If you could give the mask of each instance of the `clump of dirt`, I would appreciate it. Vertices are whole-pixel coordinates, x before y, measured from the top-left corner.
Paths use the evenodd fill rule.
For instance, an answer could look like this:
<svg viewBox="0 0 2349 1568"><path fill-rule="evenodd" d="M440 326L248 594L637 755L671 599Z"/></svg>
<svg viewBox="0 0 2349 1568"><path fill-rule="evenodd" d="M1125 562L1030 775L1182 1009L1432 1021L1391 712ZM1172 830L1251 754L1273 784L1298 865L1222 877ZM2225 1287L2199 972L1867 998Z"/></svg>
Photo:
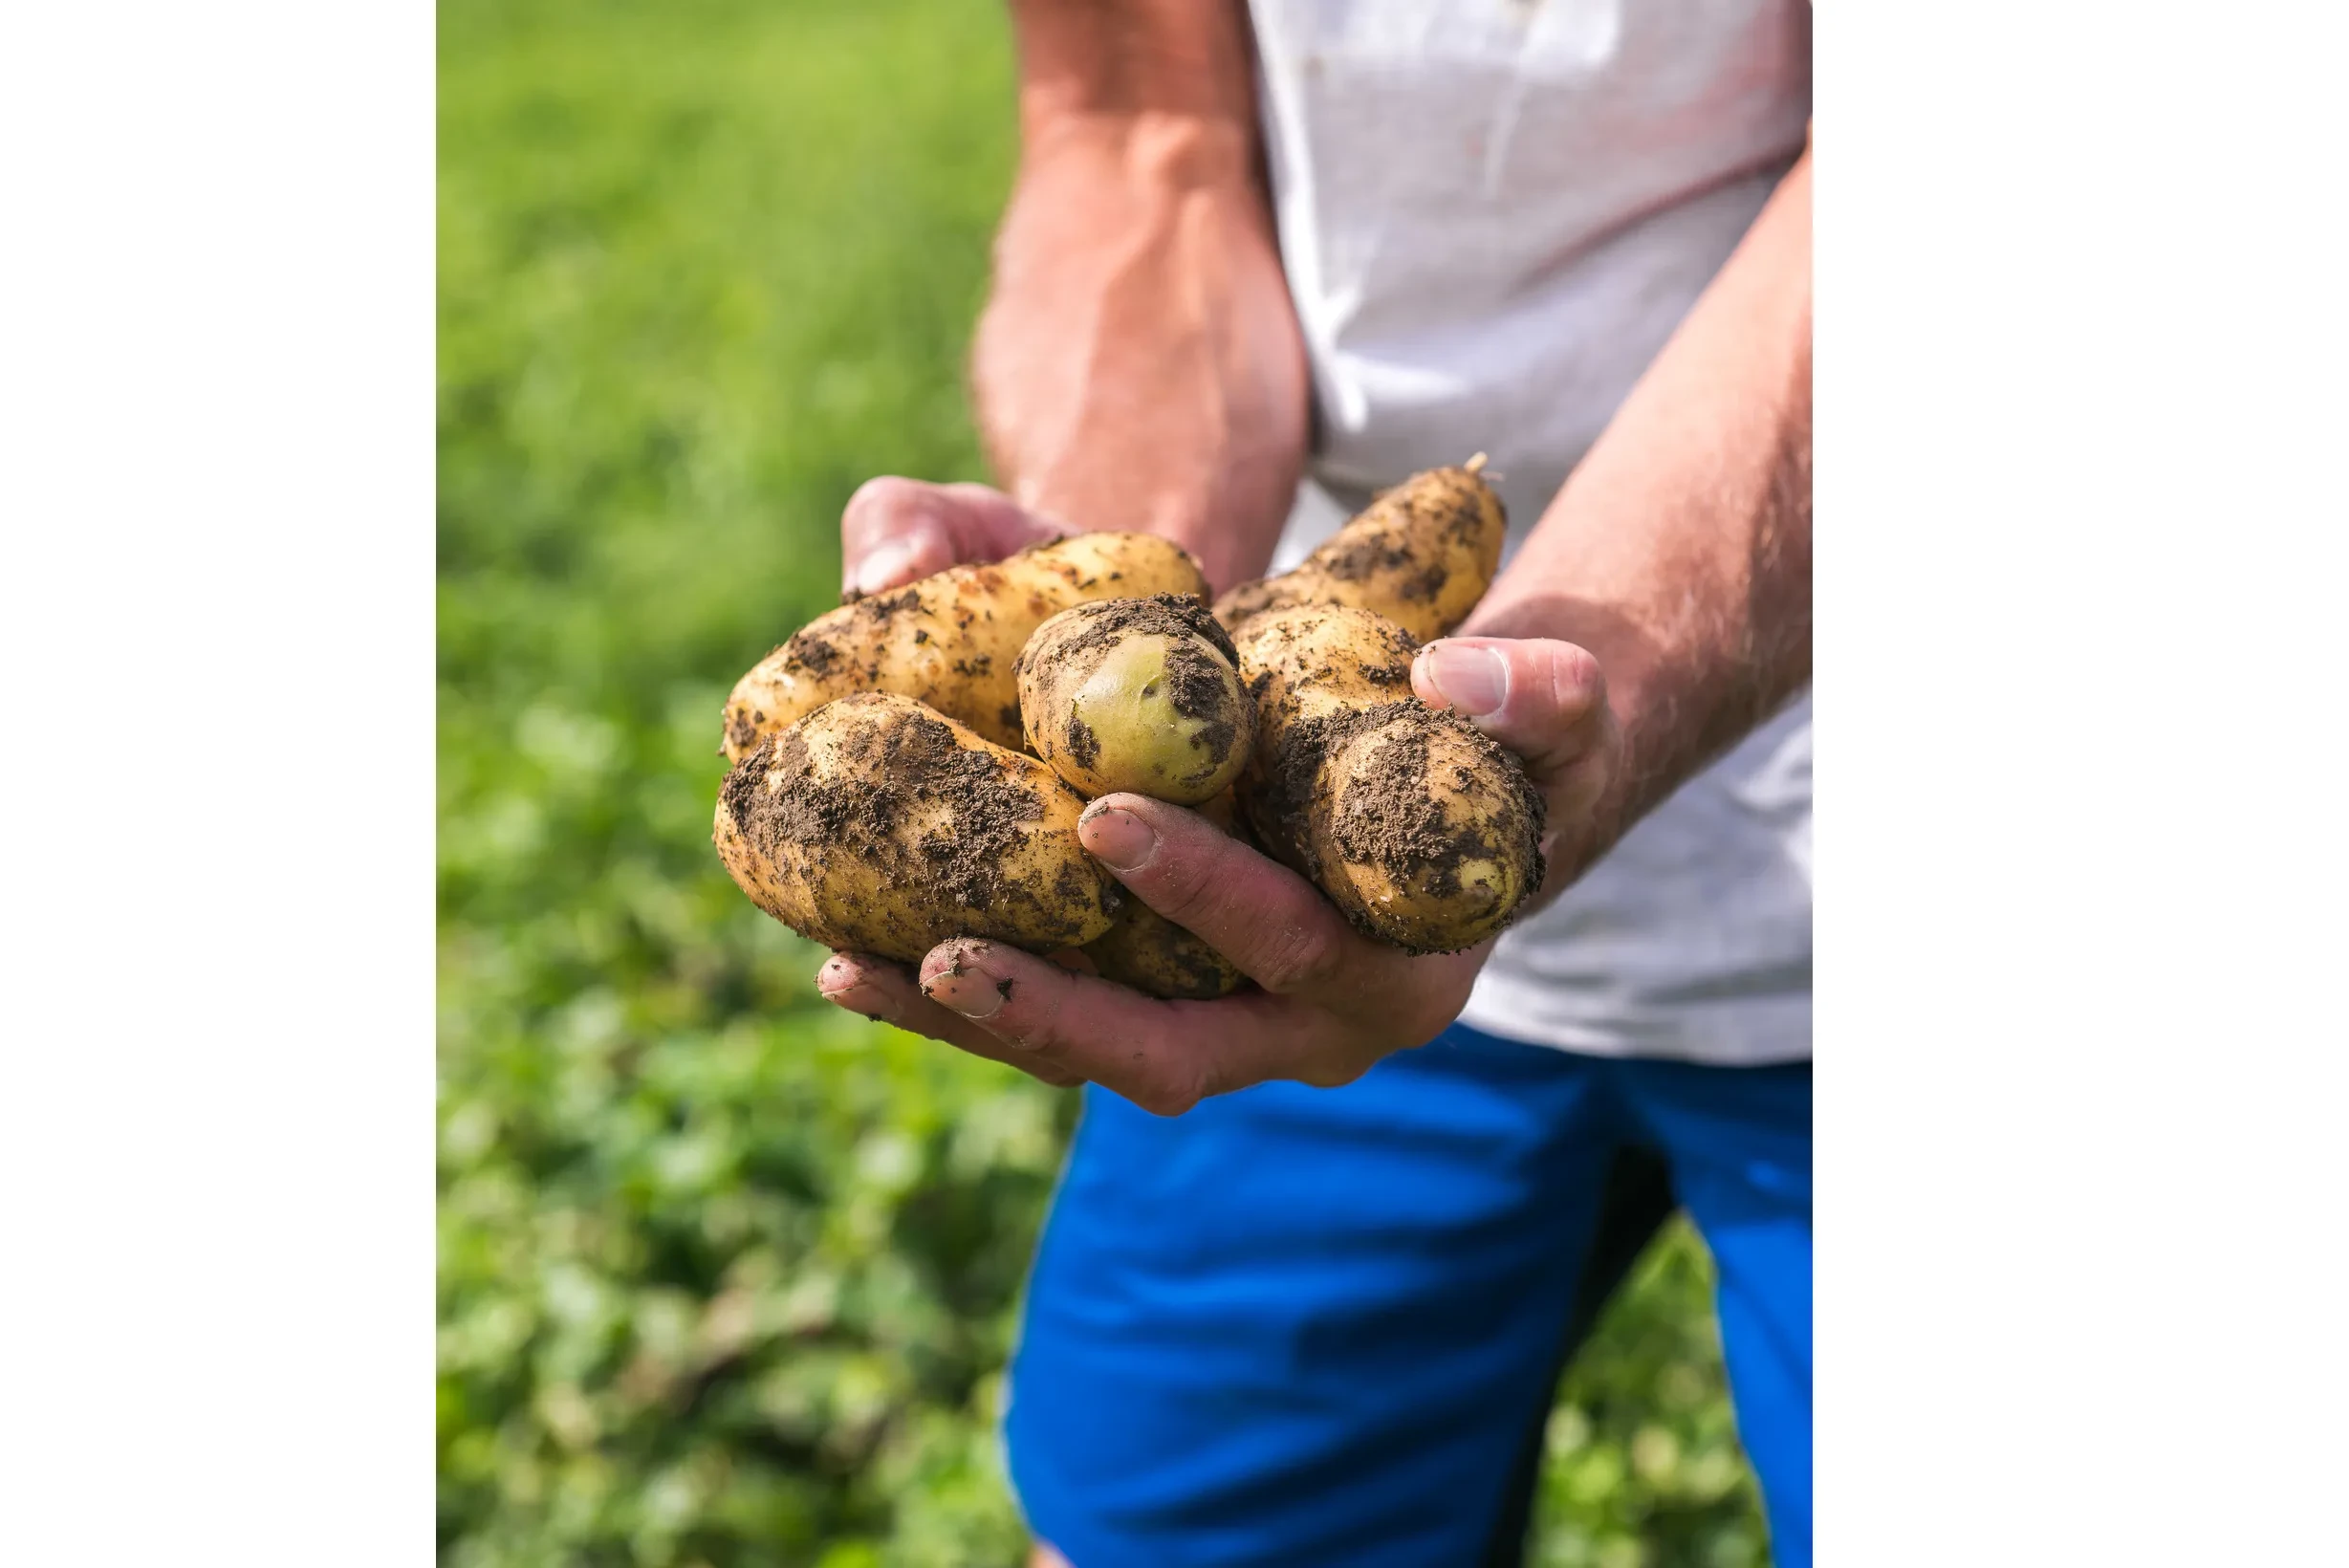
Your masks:
<svg viewBox="0 0 2349 1568"><path fill-rule="evenodd" d="M1010 871L1027 838L1022 825L1041 818L1043 805L987 753L959 744L946 720L886 707L838 729L838 763L819 773L797 727L766 739L727 778L721 795L740 833L761 854L777 859L786 849L819 858L837 852L873 868L887 887L913 894L906 906L936 912L938 928L914 952L956 933L1009 938L1006 921L1015 909L1029 911L1023 924L1048 934L1051 946L1068 946L1079 933L1079 913L1099 894L1064 863L1054 885L1045 886L1040 873ZM917 833L910 824L934 819L940 824Z"/></svg>
<svg viewBox="0 0 2349 1568"><path fill-rule="evenodd" d="M845 657L837 643L819 634L803 633L794 636L786 645L786 666L802 669L818 680L826 678L843 662Z"/></svg>
<svg viewBox="0 0 2349 1568"><path fill-rule="evenodd" d="M1055 654L1067 660L1113 642L1130 633L1154 634L1179 638L1191 634L1205 639L1229 662L1236 664L1238 657L1229 633L1199 597L1163 593L1155 596L1096 600L1076 607L1077 627L1055 640Z"/></svg>
<svg viewBox="0 0 2349 1568"><path fill-rule="evenodd" d="M1229 697L1237 681L1238 655L1228 632L1201 598L1164 593L1154 596L1093 601L1077 607L1076 628L1056 634L1048 656L1074 665L1133 634L1167 637L1166 667L1169 703L1179 715L1203 725L1190 743L1206 756L1196 775L1203 778L1224 764L1239 735ZM1065 739L1071 758L1081 768L1093 768L1098 753L1098 741L1089 728L1072 714ZM1202 639L1215 651L1211 654L1198 645Z"/></svg>
<svg viewBox="0 0 2349 1568"><path fill-rule="evenodd" d="M1336 546L1316 562L1329 577L1340 581L1360 582L1381 572L1398 572L1412 564L1413 556L1386 529L1367 529L1350 539L1340 535L1330 542Z"/></svg>
<svg viewBox="0 0 2349 1568"><path fill-rule="evenodd" d="M1322 775L1328 757L1354 738L1391 722L1415 706L1406 700L1314 715L1287 724L1251 765L1243 799L1249 821L1269 853L1318 882L1326 880L1314 850L1311 827L1316 795L1327 789Z"/></svg>
<svg viewBox="0 0 2349 1568"><path fill-rule="evenodd" d="M1378 866L1396 881L1446 898L1463 890L1458 868L1470 860L1528 857L1532 867L1527 888L1538 887L1544 873L1539 848L1545 806L1518 761L1464 718L1407 698L1310 717L1289 725L1248 778L1245 802L1251 825L1275 856L1324 885L1337 869L1317 857L1311 828L1317 816L1329 823L1328 847L1345 861ZM1462 833L1429 789L1431 739L1446 731L1485 760L1490 777L1505 781L1509 807ZM1381 733L1339 799L1327 772L1330 760L1365 735ZM1391 943L1395 940L1349 908L1348 919L1364 933ZM1465 787L1473 780L1464 768L1454 780Z"/></svg>

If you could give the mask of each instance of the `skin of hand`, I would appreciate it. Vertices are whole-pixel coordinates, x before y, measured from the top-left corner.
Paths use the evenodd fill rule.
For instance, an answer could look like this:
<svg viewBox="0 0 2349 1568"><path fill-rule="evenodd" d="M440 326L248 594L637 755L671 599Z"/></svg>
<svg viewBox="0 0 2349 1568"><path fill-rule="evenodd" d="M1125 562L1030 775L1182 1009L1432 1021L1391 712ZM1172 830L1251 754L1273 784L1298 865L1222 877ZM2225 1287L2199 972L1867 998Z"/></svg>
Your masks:
<svg viewBox="0 0 2349 1568"><path fill-rule="evenodd" d="M1385 1055L1428 1040L1457 1014L1491 944L1457 954L1411 958L1357 932L1308 881L1232 838L1189 809L1120 793L1093 801L1078 825L1081 841L1134 894L1219 950L1259 987L1213 1001L1162 1001L999 943L964 939L940 945L915 973L870 955L836 954L818 972L818 990L842 1007L1011 1064L1054 1083L1098 1082L1159 1115L1177 1115L1204 1098L1276 1078L1331 1087L1352 1081ZM1621 742L1596 661L1584 650L1556 641L1466 638L1430 642L1413 664L1414 691L1432 704L1455 708L1524 759L1555 821L1579 821L1613 780Z"/></svg>
<svg viewBox="0 0 2349 1568"><path fill-rule="evenodd" d="M1022 38L1025 159L973 366L983 429L1011 492L880 479L860 490L842 520L848 587L868 593L1080 526L1160 531L1190 547L1219 589L1262 569L1304 460L1303 359L1271 239L1258 188L1249 223L1220 220L1235 197L1230 160L1206 156L1237 112L1230 28L1245 50L1245 21L1217 7L1132 9L1192 30L1189 53L1162 37L1105 76L1078 68L1123 45L1078 35L1098 8L1033 0L1014 9ZM1550 808L1544 901L1554 898L1647 810L1809 679L1809 180L1806 155L1463 630L1422 650L1412 679L1422 700L1459 709L1525 759ZM1093 1080L1161 1115L1268 1078L1342 1085L1392 1051L1425 1043L1453 1019L1490 949L1413 959L1359 935L1309 883L1177 806L1116 795L1093 803L1079 827L1085 845L1142 900L1222 950L1257 987L1213 1002L1160 1001L1098 979L1076 954L1048 961L995 943L958 939L930 952L917 974L872 957L837 953L818 973L819 991L840 1005L1064 1084ZM1220 167L1215 196L1120 203L1135 182L1164 196L1166 171ZM1146 309L1106 303L1122 287L1152 305L1193 289L1170 344ZM1287 326L1266 342L1232 327L1259 309ZM1272 266L1230 265L1235 235ZM1088 201L1117 223L1085 222Z"/></svg>
<svg viewBox="0 0 2349 1568"><path fill-rule="evenodd" d="M1249 19L1236 0L1020 0L1012 8L1021 59L1019 171L995 242L992 282L970 357L974 411L992 466L1010 495L1031 511L1087 530L1157 532L1188 548L1217 591L1262 574L1291 508L1308 453L1310 374L1260 167Z"/></svg>

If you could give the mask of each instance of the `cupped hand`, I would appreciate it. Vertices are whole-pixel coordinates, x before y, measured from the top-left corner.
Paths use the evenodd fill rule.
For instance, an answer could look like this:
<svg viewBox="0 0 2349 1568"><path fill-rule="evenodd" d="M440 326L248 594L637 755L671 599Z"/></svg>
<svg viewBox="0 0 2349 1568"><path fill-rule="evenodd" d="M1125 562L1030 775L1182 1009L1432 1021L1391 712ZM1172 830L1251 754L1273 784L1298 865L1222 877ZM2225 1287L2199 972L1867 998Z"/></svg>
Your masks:
<svg viewBox="0 0 2349 1568"><path fill-rule="evenodd" d="M1020 1068L1052 1084L1094 1081L1160 1115L1178 1115L1205 1098L1277 1078L1331 1087L1352 1081L1387 1054L1427 1042L1459 1013L1491 944L1456 954L1412 957L1359 934L1304 878L1229 837L1192 811L1127 794L1095 800L1079 823L1084 846L1146 904L1213 946L1255 984L1211 1001L1160 1000L997 942L960 938L933 948L915 973L881 958L837 953L818 973L818 990L842 1007ZM1598 663L1582 648L1554 641L1464 637L1428 643L1413 664L1413 688L1424 701L1458 710L1524 760L1549 809L1545 854L1565 849L1568 866L1546 884L1551 895L1588 859L1595 817L1619 768L1621 746Z"/></svg>
<svg viewBox="0 0 2349 1568"><path fill-rule="evenodd" d="M936 484L897 477L879 477L866 482L852 496L841 517L843 595L851 599L879 594L958 565L999 560L1029 545L1068 534L1071 529L1033 512L997 490L972 483Z"/></svg>

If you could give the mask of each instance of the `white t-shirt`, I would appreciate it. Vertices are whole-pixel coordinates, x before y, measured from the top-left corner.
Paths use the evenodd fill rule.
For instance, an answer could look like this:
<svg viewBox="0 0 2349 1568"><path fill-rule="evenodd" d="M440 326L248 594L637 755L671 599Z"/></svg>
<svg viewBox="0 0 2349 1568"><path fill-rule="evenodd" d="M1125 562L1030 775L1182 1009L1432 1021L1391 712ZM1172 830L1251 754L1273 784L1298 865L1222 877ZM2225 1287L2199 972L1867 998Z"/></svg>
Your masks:
<svg viewBox="0 0 2349 1568"><path fill-rule="evenodd" d="M1800 153L1810 115L1810 4L1799 0L1252 0L1262 109L1283 257L1312 361L1319 429L1314 470L1275 562L1291 565L1373 492L1416 471L1487 452L1511 516L1511 555ZM1556 904L1504 936L1463 1017L1490 1033L1591 1053L1751 1064L1808 1057L1811 1021L1811 705L1808 693L1651 814Z"/></svg>

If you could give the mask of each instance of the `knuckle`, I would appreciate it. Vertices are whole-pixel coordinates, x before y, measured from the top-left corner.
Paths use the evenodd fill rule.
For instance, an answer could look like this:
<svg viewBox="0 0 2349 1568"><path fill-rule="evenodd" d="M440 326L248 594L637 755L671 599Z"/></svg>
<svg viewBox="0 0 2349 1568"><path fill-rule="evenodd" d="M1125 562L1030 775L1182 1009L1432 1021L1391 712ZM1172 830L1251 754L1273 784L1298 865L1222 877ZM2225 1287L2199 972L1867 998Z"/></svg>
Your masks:
<svg viewBox="0 0 2349 1568"><path fill-rule="evenodd" d="M1365 1061L1341 1059L1316 1063L1303 1077L1303 1080L1310 1086L1320 1088L1340 1088L1356 1082L1367 1073L1370 1064Z"/></svg>
<svg viewBox="0 0 2349 1568"><path fill-rule="evenodd" d="M1197 856L1161 854L1154 856L1136 881L1146 884L1147 902L1162 915L1181 926L1208 907L1218 886L1210 867Z"/></svg>
<svg viewBox="0 0 2349 1568"><path fill-rule="evenodd" d="M1162 1078L1140 1087L1136 1096L1136 1103L1150 1114L1164 1118L1178 1117L1196 1106L1202 1097L1198 1086L1192 1082Z"/></svg>
<svg viewBox="0 0 2349 1568"><path fill-rule="evenodd" d="M1251 975L1264 990L1274 994L1288 994L1320 986L1334 974L1339 960L1339 947L1326 926L1288 926L1272 936Z"/></svg>
<svg viewBox="0 0 2349 1568"><path fill-rule="evenodd" d="M1550 685L1554 705L1558 708L1578 713L1592 707L1603 689L1603 678L1598 660L1587 650L1574 643L1556 643L1549 663Z"/></svg>

